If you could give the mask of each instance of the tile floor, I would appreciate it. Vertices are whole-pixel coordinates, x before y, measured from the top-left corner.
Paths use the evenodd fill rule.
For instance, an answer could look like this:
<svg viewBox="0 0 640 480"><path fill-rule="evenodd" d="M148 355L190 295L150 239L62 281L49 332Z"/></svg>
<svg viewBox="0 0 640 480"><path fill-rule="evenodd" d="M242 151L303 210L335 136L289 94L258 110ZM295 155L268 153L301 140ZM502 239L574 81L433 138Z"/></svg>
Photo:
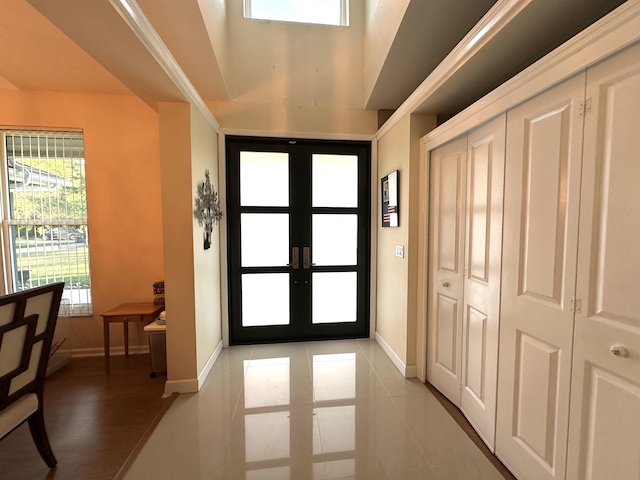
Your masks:
<svg viewBox="0 0 640 480"><path fill-rule="evenodd" d="M125 476L126 480L147 479L314 480L365 479L503 480L502 476L423 384L416 379L404 379L377 343L370 340L337 341L233 347L224 349L199 393L180 395L166 414Z"/></svg>

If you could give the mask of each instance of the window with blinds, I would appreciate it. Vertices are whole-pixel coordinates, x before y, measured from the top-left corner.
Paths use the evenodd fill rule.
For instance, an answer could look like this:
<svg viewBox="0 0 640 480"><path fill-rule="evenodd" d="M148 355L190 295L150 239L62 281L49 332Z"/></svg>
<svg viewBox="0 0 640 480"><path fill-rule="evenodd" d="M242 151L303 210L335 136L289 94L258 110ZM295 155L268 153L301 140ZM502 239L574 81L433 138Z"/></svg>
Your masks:
<svg viewBox="0 0 640 480"><path fill-rule="evenodd" d="M5 130L0 132L3 146L3 160L1 164L2 224L3 256L5 291L17 291L59 281L65 281L62 313L69 315L91 315L91 284L89 266L84 147L82 133L70 132L26 131Z"/></svg>

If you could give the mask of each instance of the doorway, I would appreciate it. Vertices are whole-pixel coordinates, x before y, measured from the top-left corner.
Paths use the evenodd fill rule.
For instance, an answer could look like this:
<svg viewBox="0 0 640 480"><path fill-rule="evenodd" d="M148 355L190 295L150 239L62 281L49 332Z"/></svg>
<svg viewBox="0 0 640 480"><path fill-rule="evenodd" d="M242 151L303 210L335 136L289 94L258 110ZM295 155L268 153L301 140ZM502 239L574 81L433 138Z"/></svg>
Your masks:
<svg viewBox="0 0 640 480"><path fill-rule="evenodd" d="M369 332L370 192L370 142L356 142L250 138L229 136L226 140L230 327L230 344L239 344L322 339L367 337Z"/></svg>

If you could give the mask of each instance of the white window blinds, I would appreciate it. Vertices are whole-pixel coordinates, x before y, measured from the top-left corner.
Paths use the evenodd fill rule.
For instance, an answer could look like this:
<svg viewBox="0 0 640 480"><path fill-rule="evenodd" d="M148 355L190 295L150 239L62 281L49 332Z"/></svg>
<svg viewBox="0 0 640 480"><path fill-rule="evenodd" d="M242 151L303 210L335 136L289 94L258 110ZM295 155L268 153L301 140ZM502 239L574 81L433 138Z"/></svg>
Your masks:
<svg viewBox="0 0 640 480"><path fill-rule="evenodd" d="M6 130L0 132L3 138L2 187L2 230L4 249L4 274L8 291L16 291L57 281L64 281L63 313L71 315L91 315L91 286L89 266L89 247L87 233L87 218L84 146L82 133L73 132L17 131Z"/></svg>

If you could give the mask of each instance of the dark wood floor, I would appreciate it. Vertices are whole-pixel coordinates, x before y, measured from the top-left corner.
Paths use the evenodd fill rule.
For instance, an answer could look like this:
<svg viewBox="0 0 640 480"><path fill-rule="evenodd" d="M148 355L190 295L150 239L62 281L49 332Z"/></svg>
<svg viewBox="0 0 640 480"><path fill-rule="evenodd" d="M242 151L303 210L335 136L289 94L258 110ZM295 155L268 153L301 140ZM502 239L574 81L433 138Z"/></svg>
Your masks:
<svg viewBox="0 0 640 480"><path fill-rule="evenodd" d="M153 379L149 377L150 367L149 355L133 355L126 359L122 356L111 357L111 374L104 374L104 358L72 358L68 365L48 377L45 383L45 421L51 445L59 463L55 469L50 471L39 455L31 438L27 424L23 425L0 441L0 478L4 480L75 479L113 479L118 473L147 431L167 408L171 400L162 398L166 376L161 375Z"/></svg>
<svg viewBox="0 0 640 480"><path fill-rule="evenodd" d="M427 388L438 400L445 409L469 437L502 475L507 480L518 480L511 473L489 449L459 409L434 387L429 383L425 383Z"/></svg>

